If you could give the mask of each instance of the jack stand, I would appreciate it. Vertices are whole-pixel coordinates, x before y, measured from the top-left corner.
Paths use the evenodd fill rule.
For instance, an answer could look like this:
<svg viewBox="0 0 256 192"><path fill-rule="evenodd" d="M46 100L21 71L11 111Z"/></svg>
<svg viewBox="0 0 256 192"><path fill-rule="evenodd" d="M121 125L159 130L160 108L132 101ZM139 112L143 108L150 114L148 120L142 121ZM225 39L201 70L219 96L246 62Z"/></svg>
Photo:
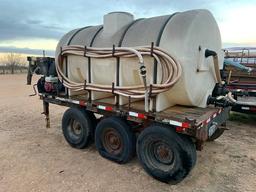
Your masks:
<svg viewBox="0 0 256 192"><path fill-rule="evenodd" d="M43 108L44 112L43 113L41 113L45 115L46 127L46 128L50 128L50 124L49 109L49 103L45 101L43 101Z"/></svg>

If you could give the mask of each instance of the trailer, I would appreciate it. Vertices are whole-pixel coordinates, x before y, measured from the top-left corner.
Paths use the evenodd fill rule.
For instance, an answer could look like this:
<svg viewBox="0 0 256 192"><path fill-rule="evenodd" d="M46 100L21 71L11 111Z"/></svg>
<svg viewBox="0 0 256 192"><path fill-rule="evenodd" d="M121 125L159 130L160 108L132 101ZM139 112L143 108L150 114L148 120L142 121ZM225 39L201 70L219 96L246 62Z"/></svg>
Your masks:
<svg viewBox="0 0 256 192"><path fill-rule="evenodd" d="M62 122L62 129L64 137L69 145L74 148L82 149L87 147L94 142L99 153L103 157L109 160L122 164L129 162L136 153L142 166L149 175L161 181L174 184L183 180L190 172L196 163L197 157L196 150L203 150L203 144L207 141L213 141L222 135L227 128L226 123L231 108L229 103L224 100L216 99L215 94L220 90L217 86L212 95L208 100L208 107L204 108L175 105L160 112L145 112L144 104L144 100L132 100L131 98L127 104L121 105L116 101L114 92L110 97L94 100L84 94L73 96L69 96L67 88L63 87L61 82L57 81L52 77L48 78L51 72L49 62L54 63L54 59L48 58L35 58L29 57L30 67L28 74L27 84L30 84L33 72L39 66L42 76L34 86L34 91L38 90L38 94L43 103L43 113L46 118L46 127L50 128L50 112L49 108L50 104L69 107L63 115Z"/></svg>
<svg viewBox="0 0 256 192"><path fill-rule="evenodd" d="M256 114L256 107L254 103L256 103L256 84L248 83L244 83L232 82L227 85L227 90L231 91L234 96L236 100L240 102L232 107L232 111L249 114Z"/></svg>
<svg viewBox="0 0 256 192"><path fill-rule="evenodd" d="M227 65L226 66L224 62L224 68L222 72L222 77L225 82L226 80L226 89L231 92L234 96L236 100L240 102L232 107L232 111L243 113L252 114L256 114L256 104L255 106L256 100L256 48L252 47L234 47L225 49L225 57L226 61L230 61L236 64L234 65Z"/></svg>

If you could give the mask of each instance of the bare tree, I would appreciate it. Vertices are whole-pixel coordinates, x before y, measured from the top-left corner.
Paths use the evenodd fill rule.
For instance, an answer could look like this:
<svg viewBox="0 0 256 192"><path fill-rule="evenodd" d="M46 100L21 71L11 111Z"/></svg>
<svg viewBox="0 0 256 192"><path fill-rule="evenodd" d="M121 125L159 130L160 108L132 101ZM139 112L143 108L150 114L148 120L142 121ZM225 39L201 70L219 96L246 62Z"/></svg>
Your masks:
<svg viewBox="0 0 256 192"><path fill-rule="evenodd" d="M11 74L14 74L15 69L23 67L25 67L26 63L26 62L25 58L20 55L22 54L13 53L9 53L5 55L2 59L2 64L3 62L6 66L11 72Z"/></svg>

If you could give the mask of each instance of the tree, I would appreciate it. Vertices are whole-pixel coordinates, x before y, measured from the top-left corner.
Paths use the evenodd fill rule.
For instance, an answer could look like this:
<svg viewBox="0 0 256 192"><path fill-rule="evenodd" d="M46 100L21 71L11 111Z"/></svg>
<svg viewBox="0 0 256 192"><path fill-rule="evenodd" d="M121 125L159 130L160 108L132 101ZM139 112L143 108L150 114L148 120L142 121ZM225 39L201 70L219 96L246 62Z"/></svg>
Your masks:
<svg viewBox="0 0 256 192"><path fill-rule="evenodd" d="M14 74L15 69L22 67L24 67L26 65L26 61L24 57L23 58L21 54L13 53L9 53L7 54L3 57L2 62L3 63L7 66L5 67L11 71L11 74Z"/></svg>

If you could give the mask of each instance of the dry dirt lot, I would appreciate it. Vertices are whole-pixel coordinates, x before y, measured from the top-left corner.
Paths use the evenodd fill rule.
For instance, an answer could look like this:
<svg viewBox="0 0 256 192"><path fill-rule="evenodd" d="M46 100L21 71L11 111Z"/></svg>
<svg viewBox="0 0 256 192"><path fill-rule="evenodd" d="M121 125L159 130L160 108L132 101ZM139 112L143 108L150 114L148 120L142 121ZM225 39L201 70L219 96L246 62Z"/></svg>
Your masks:
<svg viewBox="0 0 256 192"><path fill-rule="evenodd" d="M184 181L179 184L174 186L162 183L155 180L146 174L139 164L136 158L126 165L118 165L99 156L94 145L84 150L77 150L70 147L65 141L62 135L60 124L65 107L50 105L51 126L50 130L45 128L44 116L41 115L42 109L42 102L36 97L28 97L32 92L32 87L25 85L26 79L26 75L0 75L0 192L15 191L22 191L26 192L31 191L90 191L119 192L134 191L161 192L170 191L174 192L193 191L226 192L239 191L256 191L256 120L252 118L250 122L245 124L236 121L228 122L228 126L230 130L225 132L223 136L214 142L206 144L203 151L198 152L198 159L197 164L190 174Z"/></svg>

